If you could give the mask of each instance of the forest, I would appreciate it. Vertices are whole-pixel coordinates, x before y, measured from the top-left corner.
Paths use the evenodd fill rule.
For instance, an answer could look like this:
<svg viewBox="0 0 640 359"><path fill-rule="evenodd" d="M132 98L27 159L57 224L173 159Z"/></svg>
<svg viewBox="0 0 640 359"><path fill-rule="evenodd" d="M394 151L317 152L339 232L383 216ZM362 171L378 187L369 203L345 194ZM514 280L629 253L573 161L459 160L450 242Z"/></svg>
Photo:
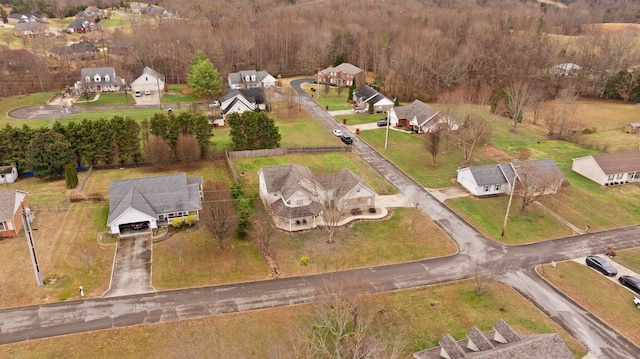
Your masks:
<svg viewBox="0 0 640 359"><path fill-rule="evenodd" d="M640 101L640 96L630 96L633 89L639 90L637 71L632 76L628 75L640 58L637 27L603 26L624 23L637 23L640 19L640 2L619 0L544 2L521 0L238 0L161 0L156 3L176 14L173 18L133 17L130 25L106 29L93 38L99 47L107 49L99 60L78 62L64 57L57 59L46 56L49 48L69 39L32 38L24 41L25 48L35 56L12 62L7 47L0 48L0 96L61 89L71 85L78 79L81 67L113 66L117 74L131 81L146 65L165 75L168 83L185 83L190 59L198 50L202 50L225 78L227 73L244 69L265 70L277 77L311 76L320 69L347 61L374 74L373 85L388 96L407 102L417 98L431 102L450 92L462 89L470 101L485 102L493 94L511 84L527 80L547 98L555 97L560 89L569 86L582 96ZM54 16L67 16L81 6L94 5L126 13L127 2L90 1L12 0L8 6L18 10L44 11ZM560 63L578 63L583 70L573 76L557 77L548 70Z"/></svg>

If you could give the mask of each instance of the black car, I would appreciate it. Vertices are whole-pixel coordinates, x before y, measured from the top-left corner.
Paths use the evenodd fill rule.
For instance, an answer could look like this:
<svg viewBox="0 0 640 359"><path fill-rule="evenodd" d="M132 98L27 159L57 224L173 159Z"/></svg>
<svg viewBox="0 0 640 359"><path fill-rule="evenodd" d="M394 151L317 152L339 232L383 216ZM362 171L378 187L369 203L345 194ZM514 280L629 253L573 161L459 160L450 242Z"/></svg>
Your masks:
<svg viewBox="0 0 640 359"><path fill-rule="evenodd" d="M591 267L597 270L603 274L609 276L613 276L617 275L617 270L606 260L600 257L596 256L588 256L586 259L587 266Z"/></svg>
<svg viewBox="0 0 640 359"><path fill-rule="evenodd" d="M348 144L352 144L353 141L351 137L349 136L342 135L341 137L340 135L340 139L343 143Z"/></svg>
<svg viewBox="0 0 640 359"><path fill-rule="evenodd" d="M618 278L620 284L627 287L636 293L640 293L640 279L635 278L635 277L624 275L623 275Z"/></svg>

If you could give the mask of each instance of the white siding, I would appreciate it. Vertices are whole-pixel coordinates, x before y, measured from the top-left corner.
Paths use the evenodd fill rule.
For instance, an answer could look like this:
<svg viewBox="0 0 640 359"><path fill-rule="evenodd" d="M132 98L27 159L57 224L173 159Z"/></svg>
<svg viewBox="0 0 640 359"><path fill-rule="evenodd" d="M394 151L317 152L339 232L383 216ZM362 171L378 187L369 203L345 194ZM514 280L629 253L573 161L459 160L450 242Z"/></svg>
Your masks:
<svg viewBox="0 0 640 359"><path fill-rule="evenodd" d="M591 155L587 157L584 157L573 159L572 170L577 173L585 177L590 179L595 182L604 185L607 181L607 176L598 165Z"/></svg>
<svg viewBox="0 0 640 359"><path fill-rule="evenodd" d="M479 189L474 177L471 172L470 168L463 168L458 170L457 179L458 183L460 183L466 190L475 195L481 195Z"/></svg>

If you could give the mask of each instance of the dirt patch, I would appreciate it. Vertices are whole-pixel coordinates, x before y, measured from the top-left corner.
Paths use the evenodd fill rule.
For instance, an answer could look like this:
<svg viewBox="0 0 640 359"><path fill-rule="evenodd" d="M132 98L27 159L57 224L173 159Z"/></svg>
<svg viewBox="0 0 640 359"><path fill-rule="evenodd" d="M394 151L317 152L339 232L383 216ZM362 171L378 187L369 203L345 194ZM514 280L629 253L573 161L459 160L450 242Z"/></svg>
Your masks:
<svg viewBox="0 0 640 359"><path fill-rule="evenodd" d="M189 94L193 91L189 88L186 88L181 91L184 94Z"/></svg>
<svg viewBox="0 0 640 359"><path fill-rule="evenodd" d="M483 159L483 162L489 160L499 163L509 162L513 160L513 157L506 153L502 150L492 145L488 144L477 149L474 157L477 156Z"/></svg>

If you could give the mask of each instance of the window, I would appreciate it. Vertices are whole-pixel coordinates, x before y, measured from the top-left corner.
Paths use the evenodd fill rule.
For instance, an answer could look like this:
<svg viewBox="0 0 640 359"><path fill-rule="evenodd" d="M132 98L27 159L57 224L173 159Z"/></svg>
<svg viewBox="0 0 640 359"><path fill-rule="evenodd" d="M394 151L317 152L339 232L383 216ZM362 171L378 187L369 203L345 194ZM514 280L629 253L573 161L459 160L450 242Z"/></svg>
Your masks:
<svg viewBox="0 0 640 359"><path fill-rule="evenodd" d="M490 185L485 185L484 188L484 192L488 192L490 189Z"/></svg>
<svg viewBox="0 0 640 359"><path fill-rule="evenodd" d="M90 81L91 83L91 79L90 76L86 76L85 78L85 82L89 83Z"/></svg>
<svg viewBox="0 0 640 359"><path fill-rule="evenodd" d="M501 185L500 184L496 184L495 186L495 190L498 191L500 190Z"/></svg>
<svg viewBox="0 0 640 359"><path fill-rule="evenodd" d="M608 181L613 181L615 177L615 175L609 175L608 177Z"/></svg>
<svg viewBox="0 0 640 359"><path fill-rule="evenodd" d="M96 82L100 82L101 80L101 79L100 75L95 75L94 77L94 81Z"/></svg>
<svg viewBox="0 0 640 359"><path fill-rule="evenodd" d="M146 75L145 77L145 81L148 81L148 77Z"/></svg>
<svg viewBox="0 0 640 359"><path fill-rule="evenodd" d="M0 222L0 231L2 231L6 230L5 225L5 223L4 222Z"/></svg>
<svg viewBox="0 0 640 359"><path fill-rule="evenodd" d="M105 75L104 80L105 81L110 81L110 79L109 75Z"/></svg>
<svg viewBox="0 0 640 359"><path fill-rule="evenodd" d="M303 205L303 201L304 200L300 199L296 201L296 205L298 206L302 206Z"/></svg>
<svg viewBox="0 0 640 359"><path fill-rule="evenodd" d="M618 174L616 179L620 180L621 179L622 179L624 174L623 173L619 173L621 174Z"/></svg>

